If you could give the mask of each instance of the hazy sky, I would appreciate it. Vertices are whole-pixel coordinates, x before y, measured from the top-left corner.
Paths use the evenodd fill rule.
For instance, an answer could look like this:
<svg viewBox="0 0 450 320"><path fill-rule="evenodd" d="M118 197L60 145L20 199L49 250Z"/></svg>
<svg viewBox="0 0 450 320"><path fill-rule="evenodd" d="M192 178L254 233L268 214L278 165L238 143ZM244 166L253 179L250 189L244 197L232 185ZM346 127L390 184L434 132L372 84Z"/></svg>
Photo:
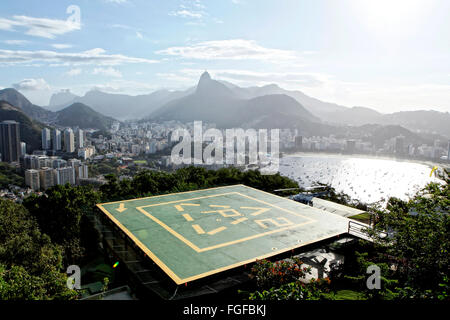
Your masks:
<svg viewBox="0 0 450 320"><path fill-rule="evenodd" d="M66 88L79 95L94 88L109 92L144 94L161 88L178 89L187 88L195 84L203 71L207 69L213 78L225 80L241 86L261 85L275 83L286 89L296 89L319 99L348 106L367 106L382 112L422 109L450 111L450 0L190 0L60 0L56 1L10 0L0 2L0 88L15 87L36 104L47 105L51 94Z"/></svg>

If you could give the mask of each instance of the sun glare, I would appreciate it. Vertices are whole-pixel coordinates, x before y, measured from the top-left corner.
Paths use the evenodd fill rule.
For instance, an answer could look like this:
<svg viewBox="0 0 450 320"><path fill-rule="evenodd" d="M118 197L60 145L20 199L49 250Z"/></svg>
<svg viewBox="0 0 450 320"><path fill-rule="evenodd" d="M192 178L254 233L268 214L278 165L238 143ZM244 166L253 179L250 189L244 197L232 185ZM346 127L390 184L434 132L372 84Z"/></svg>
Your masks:
<svg viewBox="0 0 450 320"><path fill-rule="evenodd" d="M419 16L423 13L423 9L428 6L431 1L417 0L354 0L354 7L359 18L374 32L386 34L403 34L413 30L418 25Z"/></svg>

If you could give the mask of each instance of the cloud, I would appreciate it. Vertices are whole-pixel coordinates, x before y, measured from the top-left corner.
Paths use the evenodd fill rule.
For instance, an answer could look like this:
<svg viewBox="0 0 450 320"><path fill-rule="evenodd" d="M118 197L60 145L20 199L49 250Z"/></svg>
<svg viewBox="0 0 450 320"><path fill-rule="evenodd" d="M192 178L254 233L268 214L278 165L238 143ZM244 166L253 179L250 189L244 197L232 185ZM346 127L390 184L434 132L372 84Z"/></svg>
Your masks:
<svg viewBox="0 0 450 320"><path fill-rule="evenodd" d="M81 74L82 73L82 69L80 68L76 68L72 69L65 73L66 75L71 76L76 76Z"/></svg>
<svg viewBox="0 0 450 320"><path fill-rule="evenodd" d="M194 18L199 19L203 17L204 13L203 11L191 11L186 9L182 9L180 10L169 12L170 17L171 16L175 16L185 18Z"/></svg>
<svg viewBox="0 0 450 320"><path fill-rule="evenodd" d="M190 0L190 1L188 0L187 2L194 7L202 9L206 8L205 7L201 2L203 1L199 0Z"/></svg>
<svg viewBox="0 0 450 320"><path fill-rule="evenodd" d="M104 75L104 76L120 78L122 77L122 73L119 71L111 67L107 68L95 68L93 72L94 75Z"/></svg>
<svg viewBox="0 0 450 320"><path fill-rule="evenodd" d="M180 18L188 19L201 20L206 16L209 14L203 10L206 9L206 6L202 4L200 0L184 0L182 4L179 5L178 9L173 11L169 12L169 16L182 17Z"/></svg>
<svg viewBox="0 0 450 320"><path fill-rule="evenodd" d="M4 40L3 42L9 45L16 45L20 46L25 45L30 43L30 41L24 40Z"/></svg>
<svg viewBox="0 0 450 320"><path fill-rule="evenodd" d="M222 40L206 41L187 46L171 47L156 52L157 54L173 56L189 59L216 60L253 60L278 62L285 61L292 61L297 60L301 57L294 51L268 48L258 45L254 40L234 39L229 40Z"/></svg>
<svg viewBox="0 0 450 320"><path fill-rule="evenodd" d="M72 46L74 45L66 44L52 44L51 46L56 49L66 49L74 47Z"/></svg>
<svg viewBox="0 0 450 320"><path fill-rule="evenodd" d="M170 16L179 17L187 20L186 25L193 26L205 26L208 24L205 22L212 22L218 24L222 24L224 21L216 17L210 15L206 10L206 6L199 0L182 0L182 4L180 4L176 10L171 11L167 14Z"/></svg>
<svg viewBox="0 0 450 320"><path fill-rule="evenodd" d="M144 37L141 32L137 31L136 32L136 37L140 39L143 39Z"/></svg>
<svg viewBox="0 0 450 320"><path fill-rule="evenodd" d="M10 19L0 18L0 30L11 31L17 31L17 28L23 28L27 29L25 33L28 35L52 39L59 35L61 35L77 30L81 30L81 23L71 20L72 19L65 20L42 18L38 18L26 16L15 15Z"/></svg>
<svg viewBox="0 0 450 320"><path fill-rule="evenodd" d="M36 62L41 62L50 63L50 66L74 66L94 64L99 65L117 65L135 63L141 63L148 64L157 63L160 61L141 58L132 57L119 54L106 54L105 50L100 48L96 48L91 50L74 53L64 53L52 51L47 51L43 50L37 51L9 50L4 50L0 49L0 65L6 66L15 65L30 64Z"/></svg>
<svg viewBox="0 0 450 320"><path fill-rule="evenodd" d="M42 90L46 90L50 89L50 87L44 79L40 78L38 79L25 79L19 82L12 85L15 89L20 90L31 91Z"/></svg>

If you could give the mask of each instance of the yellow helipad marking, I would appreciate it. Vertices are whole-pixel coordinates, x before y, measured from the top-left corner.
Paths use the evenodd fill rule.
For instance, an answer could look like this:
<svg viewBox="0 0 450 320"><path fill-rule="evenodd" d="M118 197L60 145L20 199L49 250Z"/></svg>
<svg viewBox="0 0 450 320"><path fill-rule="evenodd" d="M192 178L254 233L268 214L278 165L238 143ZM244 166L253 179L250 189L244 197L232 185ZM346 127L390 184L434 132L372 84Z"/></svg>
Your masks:
<svg viewBox="0 0 450 320"><path fill-rule="evenodd" d="M127 208L125 208L125 204L123 203L122 202L116 210L120 213L124 212L123 211L127 210Z"/></svg>
<svg viewBox="0 0 450 320"><path fill-rule="evenodd" d="M188 214L183 214L183 216L186 220L190 222L195 220Z"/></svg>
<svg viewBox="0 0 450 320"><path fill-rule="evenodd" d="M251 207L239 207L242 209L247 209L258 210L250 215L255 216L256 216L261 214L270 210L270 208Z"/></svg>
<svg viewBox="0 0 450 320"><path fill-rule="evenodd" d="M238 219L232 222L230 223L234 225L235 225L247 220L249 219L245 217Z"/></svg>
<svg viewBox="0 0 450 320"><path fill-rule="evenodd" d="M199 253L212 250L247 241L272 234L282 232L289 229L296 228L312 223L316 222L316 220L312 219L297 212L292 211L258 199L238 192L227 192L225 193L196 197L189 199L171 201L136 207L137 210L151 219L177 238L183 242L195 251ZM207 247L200 248L157 218L143 208L150 208L152 207L180 203L180 204L184 202L189 201L211 198L234 194L235 194L258 202L296 216L306 219L307 221L296 224L290 223L289 225L281 224L275 221L275 225L281 226L274 230L267 231L257 234L229 241ZM209 211L210 212L217 212L222 211L222 213L227 210L230 211L230 209L225 210ZM197 225L199 231L205 233L205 232L201 227ZM235 214L231 216L239 216ZM289 221L286 218L285 221Z"/></svg>
<svg viewBox="0 0 450 320"><path fill-rule="evenodd" d="M272 223L278 227L282 227L292 225L293 223L287 219L282 217L280 217L275 219L285 221L285 223L279 223L273 219L271 218L264 219L260 220L255 220L256 225L257 224L264 229L265 229L269 228L264 224L264 222L268 222Z"/></svg>
<svg viewBox="0 0 450 320"><path fill-rule="evenodd" d="M173 206L179 211L184 211L183 205L184 206L200 206L200 204L184 203L181 204Z"/></svg>
<svg viewBox="0 0 450 320"><path fill-rule="evenodd" d="M203 211L200 213L218 213L222 215L224 217L230 217L241 216L243 215L236 210L234 209L225 209L223 210L207 211ZM233 214L226 214L226 212L233 212Z"/></svg>
<svg viewBox="0 0 450 320"><path fill-rule="evenodd" d="M230 206L226 205L208 205L211 207L227 208L230 208Z"/></svg>
<svg viewBox="0 0 450 320"><path fill-rule="evenodd" d="M199 225L195 224L193 225L192 226L197 233L200 234L204 234L205 232Z"/></svg>
<svg viewBox="0 0 450 320"><path fill-rule="evenodd" d="M220 227L208 232L209 235L213 235L222 231L226 230L228 228L221 226L223 227Z"/></svg>

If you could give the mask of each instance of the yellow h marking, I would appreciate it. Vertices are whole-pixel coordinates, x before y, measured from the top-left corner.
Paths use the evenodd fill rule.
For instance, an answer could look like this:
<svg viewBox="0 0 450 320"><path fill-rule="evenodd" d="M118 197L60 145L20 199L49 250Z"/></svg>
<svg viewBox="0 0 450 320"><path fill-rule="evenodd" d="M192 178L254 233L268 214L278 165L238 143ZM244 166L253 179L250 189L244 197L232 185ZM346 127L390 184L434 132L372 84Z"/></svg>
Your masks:
<svg viewBox="0 0 450 320"><path fill-rule="evenodd" d="M218 213L222 215L224 217L230 217L239 216L243 215L234 209L222 209L224 210L208 211L203 211L200 213ZM233 214L228 214L225 212L233 212Z"/></svg>
<svg viewBox="0 0 450 320"><path fill-rule="evenodd" d="M183 203L181 204L173 206L179 211L184 211L184 208L181 206L200 206L200 204L187 203Z"/></svg>
<svg viewBox="0 0 450 320"><path fill-rule="evenodd" d="M255 220L255 224L256 223L261 227L264 229L265 229L269 228L263 223L266 222L270 222L277 226L278 227L288 226L293 224L292 222L285 218L281 217L279 218L275 218L278 220L285 221L285 223L280 223L271 218L259 220Z"/></svg>
<svg viewBox="0 0 450 320"><path fill-rule="evenodd" d="M235 225L240 223L246 220L249 220L245 217L238 219L232 222L230 223L234 225Z"/></svg>
<svg viewBox="0 0 450 320"><path fill-rule="evenodd" d="M270 210L270 208L251 207L239 207L242 209L247 209L258 210L250 215L255 216L256 216L261 214Z"/></svg>
<svg viewBox="0 0 450 320"><path fill-rule="evenodd" d="M195 224L193 225L192 226L197 233L200 234L204 234L205 232L199 225Z"/></svg>
<svg viewBox="0 0 450 320"><path fill-rule="evenodd" d="M228 228L221 226L223 227L220 227L209 232L208 233L209 235L213 235L222 231Z"/></svg>

